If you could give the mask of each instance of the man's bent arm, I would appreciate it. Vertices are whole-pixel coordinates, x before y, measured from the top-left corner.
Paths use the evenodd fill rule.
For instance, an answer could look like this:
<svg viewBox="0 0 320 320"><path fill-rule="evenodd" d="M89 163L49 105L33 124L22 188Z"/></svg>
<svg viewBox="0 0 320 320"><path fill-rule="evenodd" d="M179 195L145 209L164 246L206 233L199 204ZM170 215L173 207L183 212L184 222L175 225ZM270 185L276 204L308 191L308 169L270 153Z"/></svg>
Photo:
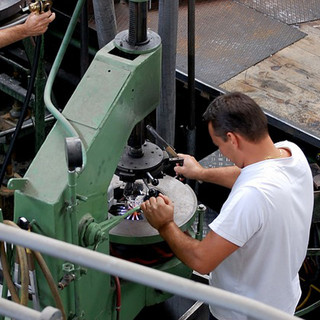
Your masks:
<svg viewBox="0 0 320 320"><path fill-rule="evenodd" d="M206 168L202 168L204 169L200 172L198 180L202 181L216 184L221 186L226 187L231 189L233 185L238 177L241 171L237 166L226 166L228 167Z"/></svg>
<svg viewBox="0 0 320 320"><path fill-rule="evenodd" d="M184 263L192 269L204 274L211 271L233 252L239 248L236 245L223 238L216 233L212 231L208 233L204 240L200 241L194 239L181 231L174 221L174 207L172 202L167 196L160 194L157 198L153 197L141 204L141 208L144 214L151 226L158 230L161 236L168 244L176 256Z"/></svg>
<svg viewBox="0 0 320 320"><path fill-rule="evenodd" d="M15 26L0 30L0 48L4 47L10 44L23 39L28 36L25 31L25 29L23 25L17 25Z"/></svg>
<svg viewBox="0 0 320 320"><path fill-rule="evenodd" d="M162 237L168 244L176 256L180 260L192 269L202 274L207 274L216 268L221 262L239 247L223 238L213 231L210 231L205 238L201 241L196 240L182 232L176 224L173 221L160 228L159 232Z"/></svg>

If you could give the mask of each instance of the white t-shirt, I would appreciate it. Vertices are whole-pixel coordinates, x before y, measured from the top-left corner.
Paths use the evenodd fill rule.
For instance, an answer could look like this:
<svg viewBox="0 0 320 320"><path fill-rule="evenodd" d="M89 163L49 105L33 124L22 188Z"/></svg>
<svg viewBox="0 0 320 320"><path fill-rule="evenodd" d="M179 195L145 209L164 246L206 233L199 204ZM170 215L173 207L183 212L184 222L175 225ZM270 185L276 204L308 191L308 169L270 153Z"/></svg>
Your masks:
<svg viewBox="0 0 320 320"><path fill-rule="evenodd" d="M245 167L242 170L218 216L209 226L217 234L240 247L222 262L210 275L210 285L257 300L287 312L293 314L301 294L298 272L306 255L313 209L313 181L311 171L305 156L298 146L287 141L275 144L276 146L289 149L292 155L287 158L268 159ZM220 320L246 320L250 317L229 310L210 306L211 313Z"/></svg>

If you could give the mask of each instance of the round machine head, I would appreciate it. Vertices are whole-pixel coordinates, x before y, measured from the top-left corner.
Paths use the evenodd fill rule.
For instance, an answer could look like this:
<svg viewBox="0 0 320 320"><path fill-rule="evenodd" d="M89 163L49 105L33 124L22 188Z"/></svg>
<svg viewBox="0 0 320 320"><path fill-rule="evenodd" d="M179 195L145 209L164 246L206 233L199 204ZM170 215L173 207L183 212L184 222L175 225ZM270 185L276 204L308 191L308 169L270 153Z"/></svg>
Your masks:
<svg viewBox="0 0 320 320"><path fill-rule="evenodd" d="M141 147L141 149L143 156L141 157L133 157L130 153L130 147L126 146L116 169L116 173L122 181L129 182L133 182L138 179L142 179L147 178L147 171L155 177L158 177L163 169L164 154L160 147L150 142L146 141Z"/></svg>
<svg viewBox="0 0 320 320"><path fill-rule="evenodd" d="M169 197L174 202L174 220L181 230L185 230L192 224L196 212L197 204L197 199L193 191L189 186L170 176L164 176L164 178L159 180L159 185L150 187ZM140 217L136 219L125 219L110 231L110 241L115 243L128 244L149 244L163 241L157 230L152 227L144 217L142 212L139 212ZM142 191L139 196L136 191L134 197L132 200L132 207L140 204L146 198ZM123 184L116 175L111 182L110 188L117 189ZM140 189L136 187L135 189Z"/></svg>

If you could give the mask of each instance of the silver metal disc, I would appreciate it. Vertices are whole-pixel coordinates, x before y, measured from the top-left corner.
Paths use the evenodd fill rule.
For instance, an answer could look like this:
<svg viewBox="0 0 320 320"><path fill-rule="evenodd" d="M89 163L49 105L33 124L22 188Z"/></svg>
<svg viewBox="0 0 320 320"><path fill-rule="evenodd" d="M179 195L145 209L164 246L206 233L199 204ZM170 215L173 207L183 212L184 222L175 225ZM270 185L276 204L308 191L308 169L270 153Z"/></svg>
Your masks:
<svg viewBox="0 0 320 320"><path fill-rule="evenodd" d="M189 186L170 176L166 176L162 179L159 179L159 185L153 188L158 190L163 194L169 197L174 202L174 220L178 227L182 227L190 221L196 212L197 204L197 199L194 192ZM130 237L142 237L159 236L160 238L158 231L151 226L145 218L141 220L129 220L125 219L110 231L111 240L117 242L117 237L113 237L111 236ZM117 176L115 176L111 182L111 187L119 187L119 180Z"/></svg>

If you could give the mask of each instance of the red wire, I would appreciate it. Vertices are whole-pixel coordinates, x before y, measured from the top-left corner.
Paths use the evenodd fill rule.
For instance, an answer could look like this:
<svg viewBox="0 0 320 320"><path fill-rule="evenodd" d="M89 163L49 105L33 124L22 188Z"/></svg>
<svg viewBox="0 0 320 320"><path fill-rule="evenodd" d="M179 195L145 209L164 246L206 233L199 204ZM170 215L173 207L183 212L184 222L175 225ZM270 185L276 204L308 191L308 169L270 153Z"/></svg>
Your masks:
<svg viewBox="0 0 320 320"><path fill-rule="evenodd" d="M119 277L114 276L116 277L114 277L116 289L116 304L117 320L121 319L120 318L121 301L121 286Z"/></svg>

